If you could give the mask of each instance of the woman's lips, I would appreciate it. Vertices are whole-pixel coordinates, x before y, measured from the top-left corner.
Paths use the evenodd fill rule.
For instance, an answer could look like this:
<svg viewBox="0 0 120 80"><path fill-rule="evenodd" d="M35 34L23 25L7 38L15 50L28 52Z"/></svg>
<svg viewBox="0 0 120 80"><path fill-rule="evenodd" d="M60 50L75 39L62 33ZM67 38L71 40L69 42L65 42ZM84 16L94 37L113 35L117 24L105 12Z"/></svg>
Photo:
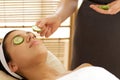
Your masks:
<svg viewBox="0 0 120 80"><path fill-rule="evenodd" d="M30 48L34 45L40 44L38 43L40 42L35 40L33 41L32 41L29 47Z"/></svg>

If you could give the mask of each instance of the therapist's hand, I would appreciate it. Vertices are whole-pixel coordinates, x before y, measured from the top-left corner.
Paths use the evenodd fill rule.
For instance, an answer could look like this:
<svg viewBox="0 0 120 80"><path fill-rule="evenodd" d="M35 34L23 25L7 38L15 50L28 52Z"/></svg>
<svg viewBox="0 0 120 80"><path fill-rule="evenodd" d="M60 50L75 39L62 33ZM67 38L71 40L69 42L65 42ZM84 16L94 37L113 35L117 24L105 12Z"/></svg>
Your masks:
<svg viewBox="0 0 120 80"><path fill-rule="evenodd" d="M43 30L40 32L41 37L42 36L48 37L52 34L57 30L61 23L61 22L60 18L56 15L51 15L53 16L49 16L45 18L43 18L36 22L36 26L37 26Z"/></svg>
<svg viewBox="0 0 120 80"><path fill-rule="evenodd" d="M111 7L107 10L104 10L98 7L99 6L101 5L97 5L91 4L90 7L91 8L97 12L101 13L102 14L108 14L113 15L118 13L119 11L120 13L120 0L116 0L106 5L109 5Z"/></svg>

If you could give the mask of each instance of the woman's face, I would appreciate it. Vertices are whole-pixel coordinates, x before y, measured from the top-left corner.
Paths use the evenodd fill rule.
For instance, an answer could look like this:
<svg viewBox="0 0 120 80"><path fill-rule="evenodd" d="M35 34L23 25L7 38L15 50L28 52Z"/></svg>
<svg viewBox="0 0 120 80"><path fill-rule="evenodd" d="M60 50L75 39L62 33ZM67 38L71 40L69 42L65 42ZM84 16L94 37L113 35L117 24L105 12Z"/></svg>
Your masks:
<svg viewBox="0 0 120 80"><path fill-rule="evenodd" d="M9 34L5 41L5 44L7 48L7 52L8 51L11 58L14 63L16 63L19 68L26 68L28 67L37 65L41 63L45 63L47 55L47 50L45 46L43 45L42 41L37 39L34 34L30 32L22 31L18 30L20 31L15 31ZM15 45L13 42L14 37L16 36L18 35L24 38L24 39L23 43L19 44L20 45Z"/></svg>

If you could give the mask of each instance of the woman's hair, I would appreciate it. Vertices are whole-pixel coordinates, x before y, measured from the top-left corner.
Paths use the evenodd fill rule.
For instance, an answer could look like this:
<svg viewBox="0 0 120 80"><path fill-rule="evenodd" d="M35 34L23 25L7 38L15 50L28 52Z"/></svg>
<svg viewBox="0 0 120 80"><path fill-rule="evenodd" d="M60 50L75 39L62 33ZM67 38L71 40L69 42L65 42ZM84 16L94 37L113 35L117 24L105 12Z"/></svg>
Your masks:
<svg viewBox="0 0 120 80"><path fill-rule="evenodd" d="M4 55L5 57L5 59L7 63L10 62L11 58L8 52L5 44L6 40L6 39L10 33L14 32L16 30L11 30L13 31L8 32L5 36L2 42L0 43L4 45L2 45ZM0 70L1 70L10 75L3 66L0 60ZM12 76L12 75L11 74L11 76Z"/></svg>
<svg viewBox="0 0 120 80"><path fill-rule="evenodd" d="M13 32L18 30L13 30L9 32L5 35L5 36L2 42L1 42L3 50L4 55L6 62L7 63L11 61L11 58L7 49L6 42L7 37ZM15 78L17 77L12 76L3 66L0 60L0 70L4 71L4 72L13 77ZM22 80L27 80L25 78Z"/></svg>

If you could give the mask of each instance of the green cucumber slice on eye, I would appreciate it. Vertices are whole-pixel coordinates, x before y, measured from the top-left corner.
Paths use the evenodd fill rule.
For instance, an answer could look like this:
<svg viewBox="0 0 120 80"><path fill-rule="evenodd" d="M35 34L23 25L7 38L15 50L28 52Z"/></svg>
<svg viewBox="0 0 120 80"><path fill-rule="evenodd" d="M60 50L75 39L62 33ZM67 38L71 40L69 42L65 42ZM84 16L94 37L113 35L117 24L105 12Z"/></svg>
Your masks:
<svg viewBox="0 0 120 80"><path fill-rule="evenodd" d="M101 5L98 7L104 10L108 10L110 8L109 5Z"/></svg>
<svg viewBox="0 0 120 80"><path fill-rule="evenodd" d="M19 45L19 44L23 43L24 39L22 36L15 36L13 40L13 42L15 45Z"/></svg>
<svg viewBox="0 0 120 80"><path fill-rule="evenodd" d="M34 25L32 27L33 31L37 32L41 32L41 29Z"/></svg>

